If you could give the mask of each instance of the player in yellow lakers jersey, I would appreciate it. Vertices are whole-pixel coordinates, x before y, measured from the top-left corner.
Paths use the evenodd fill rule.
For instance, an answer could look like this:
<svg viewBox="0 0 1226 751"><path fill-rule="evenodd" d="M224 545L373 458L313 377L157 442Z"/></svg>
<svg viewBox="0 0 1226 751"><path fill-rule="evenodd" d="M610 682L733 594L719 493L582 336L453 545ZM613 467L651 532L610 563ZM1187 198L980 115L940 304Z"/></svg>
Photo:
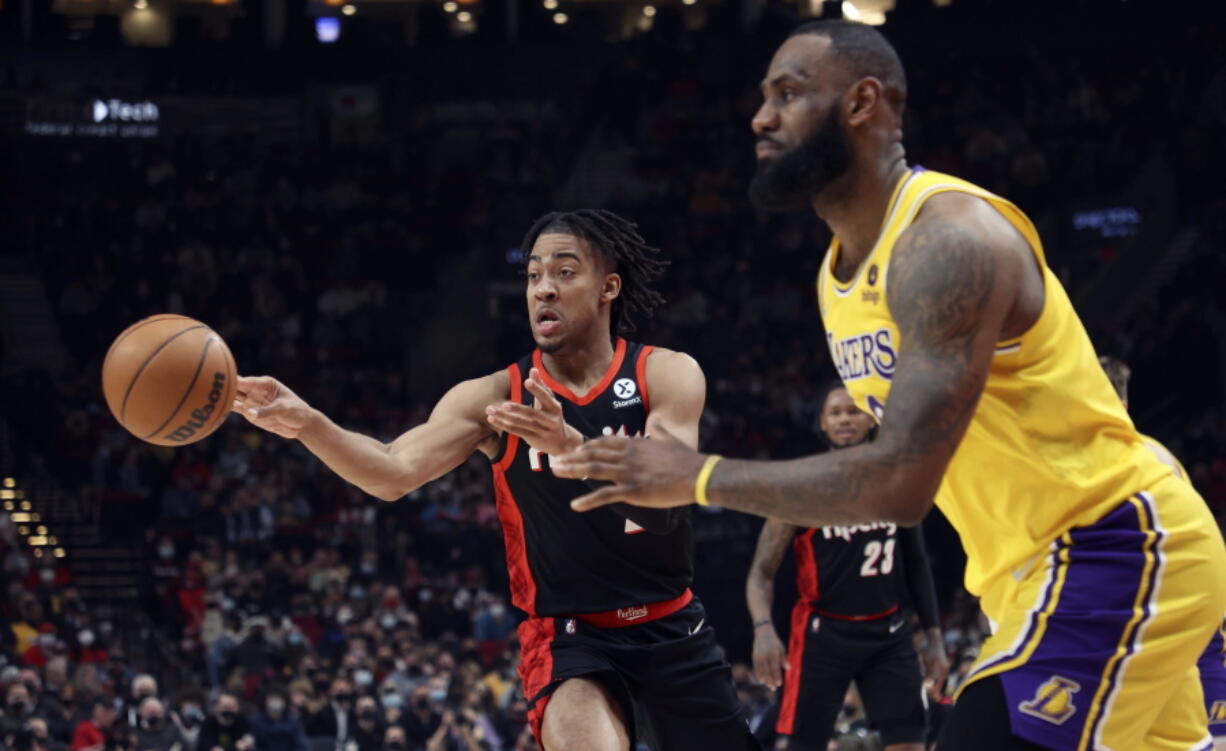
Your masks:
<svg viewBox="0 0 1226 751"><path fill-rule="evenodd" d="M1226 615L1224 615L1221 626L1197 662L1197 666L1209 719L1209 730L1214 739L1215 751L1226 751ZM1101 356L1099 361L1125 408L1129 408L1128 385L1132 371L1123 361L1111 356ZM1171 467L1177 477L1190 481L1188 474L1176 456L1157 440L1141 433L1142 440L1159 460Z"/></svg>
<svg viewBox="0 0 1226 751"><path fill-rule="evenodd" d="M1023 213L1007 201L962 180L907 165L902 144L902 116L907 94L904 71L890 43L871 27L839 21L802 25L778 48L763 82L764 102L752 121L759 161L750 196L764 210L809 204L836 235L819 272L819 300L831 354L853 400L881 420L877 441L838 452L784 462L738 461L699 454L655 431L651 440L605 439L590 442L552 465L556 474L613 483L572 502L581 511L615 501L662 507L694 502L716 504L806 526L889 521L913 526L936 501L958 531L969 556L965 582L995 626L939 740L940 751L1006 751L1022 749L1145 751L1207 749L1211 743L1195 664L1226 607L1226 549L1204 502L1145 447L1097 362L1091 343L1057 277L1047 268L1038 234Z"/></svg>

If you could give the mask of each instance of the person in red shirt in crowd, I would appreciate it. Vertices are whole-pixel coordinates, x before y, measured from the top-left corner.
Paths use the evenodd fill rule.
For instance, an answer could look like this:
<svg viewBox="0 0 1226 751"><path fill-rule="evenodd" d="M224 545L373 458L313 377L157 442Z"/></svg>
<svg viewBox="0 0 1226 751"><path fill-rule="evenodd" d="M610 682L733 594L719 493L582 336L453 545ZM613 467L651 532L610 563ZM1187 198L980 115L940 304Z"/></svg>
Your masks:
<svg viewBox="0 0 1226 751"><path fill-rule="evenodd" d="M71 751L101 751L105 748L117 715L115 707L107 699L96 699L93 703L90 718L82 721L76 726L70 747Z"/></svg>
<svg viewBox="0 0 1226 751"><path fill-rule="evenodd" d="M33 641L30 647L22 653L22 665L44 669L48 660L57 653L57 636L55 626L49 622L44 622L38 626L38 635ZM62 644L59 650L62 651Z"/></svg>
<svg viewBox="0 0 1226 751"><path fill-rule="evenodd" d="M185 631L197 634L202 624L205 613L205 595L202 576L198 565L193 566L190 561L185 573L182 586L177 593L179 607L183 614Z"/></svg>

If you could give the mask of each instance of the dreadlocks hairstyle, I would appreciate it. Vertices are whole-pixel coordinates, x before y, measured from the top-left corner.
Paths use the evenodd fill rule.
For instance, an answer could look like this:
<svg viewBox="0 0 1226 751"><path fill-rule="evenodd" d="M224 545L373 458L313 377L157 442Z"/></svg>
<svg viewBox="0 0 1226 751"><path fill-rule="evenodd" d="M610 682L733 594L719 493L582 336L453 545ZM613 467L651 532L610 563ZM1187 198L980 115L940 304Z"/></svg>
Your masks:
<svg viewBox="0 0 1226 751"><path fill-rule="evenodd" d="M611 318L614 331L620 334L630 333L636 329L632 316L650 318L666 299L650 285L660 278L669 262L658 257L660 252L658 248L648 245L639 233L636 224L609 211L598 209L580 209L567 212L551 212L538 219L528 231L521 245L521 252L526 264L538 237L543 234L564 234L584 239L609 262L612 271L620 274L622 281L621 293L612 303Z"/></svg>

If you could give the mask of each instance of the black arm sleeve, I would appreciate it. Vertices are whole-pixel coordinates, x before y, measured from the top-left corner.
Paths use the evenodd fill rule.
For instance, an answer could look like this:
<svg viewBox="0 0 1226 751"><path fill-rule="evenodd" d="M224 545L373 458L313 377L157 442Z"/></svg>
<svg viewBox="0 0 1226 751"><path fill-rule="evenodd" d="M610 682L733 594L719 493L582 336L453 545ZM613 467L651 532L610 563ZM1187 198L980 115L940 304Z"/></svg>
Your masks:
<svg viewBox="0 0 1226 751"><path fill-rule="evenodd" d="M925 629L933 628L939 625L934 582L925 548L922 531L919 526L908 528L900 528L899 535L905 576L910 597L919 617L921 627Z"/></svg>

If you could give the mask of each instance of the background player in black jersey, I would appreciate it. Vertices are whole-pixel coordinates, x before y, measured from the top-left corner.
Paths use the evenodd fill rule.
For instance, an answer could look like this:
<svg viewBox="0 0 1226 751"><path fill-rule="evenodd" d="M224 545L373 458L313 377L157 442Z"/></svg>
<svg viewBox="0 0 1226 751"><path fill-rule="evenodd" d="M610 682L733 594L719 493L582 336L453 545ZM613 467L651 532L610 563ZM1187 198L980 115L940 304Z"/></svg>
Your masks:
<svg viewBox="0 0 1226 751"><path fill-rule="evenodd" d="M524 241L527 304L537 351L506 369L459 384L442 397L427 421L388 443L342 429L272 377L240 377L236 409L255 425L302 443L344 479L389 502L452 470L479 450L492 461L499 514L505 536L513 603L530 616L519 628L522 654L520 667L534 731L546 751L627 751L636 735L658 751L741 749L754 747L733 690L730 673L698 601L691 595L692 543L689 511L647 510L619 504L599 515L576 514L568 501L589 489L584 482L553 477L547 457L574 449L588 436L666 431L694 448L705 397L705 379L697 363L687 355L613 338L614 327L626 328L628 312L649 315L663 300L650 286L665 266L629 222L607 211L584 210L546 215L531 228Z"/></svg>
<svg viewBox="0 0 1226 751"><path fill-rule="evenodd" d="M771 688L783 687L777 724L779 751L825 751L850 681L855 681L871 724L879 732L886 751L923 751L926 726L923 681L902 590L907 589L924 631L925 647L921 654L927 677L939 686L949 670L937 618L935 591L920 529L882 523L844 527L802 528L768 518L762 529L746 584L746 598L754 629L753 659L756 677ZM820 416L820 428L835 451L869 441L875 424L870 416L858 409L846 389L839 385L828 390ZM771 618L775 576L789 546L796 552L798 598L792 612L789 643L786 652Z"/></svg>

